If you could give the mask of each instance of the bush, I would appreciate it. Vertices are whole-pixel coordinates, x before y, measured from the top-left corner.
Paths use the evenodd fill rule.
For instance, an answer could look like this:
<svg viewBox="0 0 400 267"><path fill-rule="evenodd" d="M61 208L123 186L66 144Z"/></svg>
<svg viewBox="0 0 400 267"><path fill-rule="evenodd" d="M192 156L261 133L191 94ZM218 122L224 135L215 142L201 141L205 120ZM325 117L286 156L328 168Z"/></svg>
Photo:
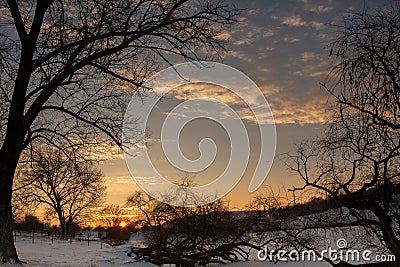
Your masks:
<svg viewBox="0 0 400 267"><path fill-rule="evenodd" d="M106 238L111 245L117 245L123 243L124 241L128 241L131 235L131 233L129 230L129 229L117 227L115 228L111 228L106 231Z"/></svg>
<svg viewBox="0 0 400 267"><path fill-rule="evenodd" d="M220 200L204 205L193 207L177 207L161 202L142 193L138 192L128 199L128 204L140 208L143 214L141 221L143 226L141 230L146 234L147 240L147 247L133 247L131 251L136 260L144 260L157 265L168 264L173 264L186 267L198 265L205 265L211 263L217 263L236 262L240 260L249 260L249 253L243 248L248 247L256 247L251 242L252 235L250 230L254 220L249 216L244 220L237 213L229 212L229 208L227 203Z"/></svg>
<svg viewBox="0 0 400 267"><path fill-rule="evenodd" d="M28 231L30 232L34 230L41 230L45 229L45 224L39 220L39 218L35 216L30 214L26 214L23 220L19 222L15 222L13 227L15 230L24 231Z"/></svg>

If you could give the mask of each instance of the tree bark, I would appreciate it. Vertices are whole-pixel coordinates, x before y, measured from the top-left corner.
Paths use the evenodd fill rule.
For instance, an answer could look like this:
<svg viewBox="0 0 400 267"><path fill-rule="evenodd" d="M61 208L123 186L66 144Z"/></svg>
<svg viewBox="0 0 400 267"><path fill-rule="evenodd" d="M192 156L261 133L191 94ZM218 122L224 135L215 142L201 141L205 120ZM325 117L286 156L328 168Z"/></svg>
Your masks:
<svg viewBox="0 0 400 267"><path fill-rule="evenodd" d="M26 129L24 125L23 116L25 100L24 99L30 77L30 69L26 70L20 68L16 79L14 91L7 124L7 129L3 144L0 150L0 236L0 252L3 263L10 261L20 262L18 259L14 243L12 232L13 215L12 214L12 189L14 176L23 146ZM23 66L25 59L30 56L30 51L22 53L20 62L20 66Z"/></svg>
<svg viewBox="0 0 400 267"><path fill-rule="evenodd" d="M65 220L63 217L61 209L60 211L59 209L58 214L60 225L61 230L60 239L66 239L67 237L67 229L66 225Z"/></svg>
<svg viewBox="0 0 400 267"><path fill-rule="evenodd" d="M13 233L13 229L12 200L12 186L15 167L14 169L10 161L11 160L7 160L3 157L4 153L0 153L0 219L0 247L1 263L11 262L15 262L20 263L16 250L14 243Z"/></svg>
<svg viewBox="0 0 400 267"><path fill-rule="evenodd" d="M0 220L0 240L1 258L1 263L12 262L20 263L20 261L17 255L16 249L14 243L13 235L12 220L12 214L7 212L3 214L3 209L2 212Z"/></svg>
<svg viewBox="0 0 400 267"><path fill-rule="evenodd" d="M0 150L0 245L1 263L10 262L21 262L18 258L14 243L13 234L12 193L12 189L15 171L24 145L24 138L29 126L25 124L24 116L25 102L25 98L32 71L32 60L36 45L37 40L43 20L44 14L51 1L38 1L36 7L34 19L29 34L27 34L22 23L17 3L14 1L8 1L8 5L14 18L21 42L21 51L18 70L15 80L10 109L8 115L7 126L4 141Z"/></svg>

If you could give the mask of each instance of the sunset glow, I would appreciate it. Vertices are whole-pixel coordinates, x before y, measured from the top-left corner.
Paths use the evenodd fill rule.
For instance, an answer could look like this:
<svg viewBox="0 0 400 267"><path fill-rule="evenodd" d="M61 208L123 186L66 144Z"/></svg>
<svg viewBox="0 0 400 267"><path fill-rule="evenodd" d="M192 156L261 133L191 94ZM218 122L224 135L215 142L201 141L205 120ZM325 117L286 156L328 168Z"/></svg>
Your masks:
<svg viewBox="0 0 400 267"><path fill-rule="evenodd" d="M119 225L119 227L124 228L128 225L127 224L125 221L122 221Z"/></svg>
<svg viewBox="0 0 400 267"><path fill-rule="evenodd" d="M325 48L330 39L334 37L330 23L337 23L347 11L363 9L363 1L348 2L340 1L322 2L300 1L237 1L237 6L246 10L240 14L240 21L230 32L226 31L223 36L230 39L228 50L224 56L223 63L242 71L252 79L266 97L273 113L277 134L276 155L282 155L295 149L293 144L305 138L311 138L318 135L329 114L324 112L327 98L326 92L320 88L319 83L324 80L329 72L330 66L329 50ZM293 176L281 160L274 160L270 171L263 184L257 192L249 193L248 189L257 165L260 145L260 140L257 130L258 125L249 109L238 96L221 87L208 84L191 84L190 86L176 87L168 96L167 100L157 106L161 109L153 111L148 128L152 130L147 143L151 148L149 153L153 160L157 170L162 176L173 182L178 181L186 174L172 165L164 156L160 130L165 118L177 104L184 100L210 96L232 107L242 119L248 131L251 155L247 169L239 183L226 197L234 208L244 208L257 193L261 193L264 187L270 187L275 191L285 192L285 188L300 185L298 177ZM228 165L230 153L230 141L221 125L202 119L187 124L182 132L179 142L184 156L191 160L199 159L201 154L199 148L200 141L207 137L216 143L216 157L210 167L193 175L194 183L200 186L208 183L223 173ZM108 185L107 202L123 204L128 196L139 189L127 167L122 153L103 154L109 156L102 166ZM142 162L138 162L136 170L141 172L134 177L141 178L153 185L157 184L150 169L144 166ZM202 112L207 116L217 114L202 107L188 109L185 115L181 115L182 120L189 115ZM369 8L373 9L377 2L368 1ZM243 144L233 148L244 151ZM237 168L243 161L239 161L232 165ZM177 153L172 156L181 155Z"/></svg>

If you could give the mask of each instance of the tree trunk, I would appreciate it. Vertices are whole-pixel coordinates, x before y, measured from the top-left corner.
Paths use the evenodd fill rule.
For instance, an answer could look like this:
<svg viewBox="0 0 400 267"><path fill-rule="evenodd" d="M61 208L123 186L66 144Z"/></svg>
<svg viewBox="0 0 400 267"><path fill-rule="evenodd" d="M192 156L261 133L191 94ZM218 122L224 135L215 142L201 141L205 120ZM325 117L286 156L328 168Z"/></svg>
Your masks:
<svg viewBox="0 0 400 267"><path fill-rule="evenodd" d="M22 149L23 137L22 131L17 127L19 123L13 122L9 122L9 124L4 142L0 150L0 247L1 261L2 263L9 262L21 262L18 258L14 243L13 232L12 196L12 189L14 176Z"/></svg>
<svg viewBox="0 0 400 267"><path fill-rule="evenodd" d="M24 138L21 124L19 124L15 121L9 122L8 125L7 133L0 151L0 247L1 261L2 263L9 262L21 262L18 258L14 243L13 232L12 196L12 189L15 171L17 167L22 148L23 138Z"/></svg>
<svg viewBox="0 0 400 267"><path fill-rule="evenodd" d="M60 239L67 239L67 228L64 218L63 219L62 215L58 215L59 217L59 219L61 231Z"/></svg>
<svg viewBox="0 0 400 267"><path fill-rule="evenodd" d="M21 51L18 70L16 77L8 115L6 133L0 151L0 252L1 262L20 262L18 258L14 243L12 228L13 221L12 208L12 188L15 171L24 145L25 135L31 124L38 114L30 114L29 124L25 122L24 114L25 106L25 97L30 80L33 66L32 60L33 56L45 13L52 1L37 1L36 9L31 28L28 34L23 32L19 32L21 44ZM16 2L15 5L9 5L10 10L18 17L20 15Z"/></svg>
<svg viewBox="0 0 400 267"><path fill-rule="evenodd" d="M11 262L15 262L20 263L19 261L14 243L13 232L13 220L11 200L12 200L12 185L13 181L14 171L10 170L10 167L6 165L8 161L2 161L2 158L0 156L0 222L0 247L1 263Z"/></svg>
<svg viewBox="0 0 400 267"><path fill-rule="evenodd" d="M368 199L368 201L346 200L345 205L348 208L353 208L361 210L366 210L370 211L380 220L379 229L386 246L389 250L391 254L395 255L396 259L400 259L400 241L396 237L393 227L392 221L389 215L380 205L380 204L373 200ZM377 235L379 233L374 233Z"/></svg>
<svg viewBox="0 0 400 267"><path fill-rule="evenodd" d="M28 39L32 43L22 44L21 56L18 70L15 82L8 116L6 132L0 151L0 239L0 252L2 259L2 263L11 261L20 262L17 255L14 243L12 232L13 215L12 214L12 190L14 175L23 147L26 132L29 126L24 124L25 97L29 82L32 69L32 59L35 47L36 39Z"/></svg>
<svg viewBox="0 0 400 267"><path fill-rule="evenodd" d="M65 224L66 232L66 233L69 238L73 238L74 237L74 233L72 231L72 221L68 219L68 222L67 220Z"/></svg>
<svg viewBox="0 0 400 267"><path fill-rule="evenodd" d="M1 258L1 263L11 262L15 262L20 263L17 254L16 249L14 244L13 231L12 222L13 224L12 213L3 209L4 205L3 204L3 197L1 197L1 203L2 201L0 224L0 242ZM10 207L11 209L11 204Z"/></svg>

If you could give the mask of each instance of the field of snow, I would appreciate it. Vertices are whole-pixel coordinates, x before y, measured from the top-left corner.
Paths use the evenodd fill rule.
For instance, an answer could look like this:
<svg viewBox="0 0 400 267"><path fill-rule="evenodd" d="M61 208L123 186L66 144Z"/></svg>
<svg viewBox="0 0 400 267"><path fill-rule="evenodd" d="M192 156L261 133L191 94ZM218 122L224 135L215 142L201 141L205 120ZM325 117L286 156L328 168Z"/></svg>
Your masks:
<svg viewBox="0 0 400 267"><path fill-rule="evenodd" d="M126 255L130 250L131 245L139 245L143 242L140 235L133 235L130 241L123 245L115 247L103 243L103 248L100 248L100 240L91 240L88 247L87 241L83 240L82 241L74 240L71 242L54 239L53 245L49 236L36 236L33 245L31 236L27 234L17 234L16 246L20 259L24 262L24 266L29 267L106 267L115 266L154 267L155 265L143 262L135 262L133 258ZM270 267L274 266L299 267L308 266L313 267L322 266L330 266L323 263L277 263L250 261L224 265L227 267L243 267L250 266L259 267L263 266ZM5 266L9 267L18 265L7 264Z"/></svg>
<svg viewBox="0 0 400 267"><path fill-rule="evenodd" d="M33 244L31 235L18 235L15 244L20 258L24 263L25 266L30 267L64 266L89 267L127 266L128 262L130 266L154 266L154 265L142 263L135 263L132 257L128 257L127 253L130 249L129 243L115 248L107 244L103 243L103 248L100 248L100 240L91 240L88 247L87 241L83 240L82 241L74 240L70 243L69 241L54 239L53 245L49 236L36 236Z"/></svg>

